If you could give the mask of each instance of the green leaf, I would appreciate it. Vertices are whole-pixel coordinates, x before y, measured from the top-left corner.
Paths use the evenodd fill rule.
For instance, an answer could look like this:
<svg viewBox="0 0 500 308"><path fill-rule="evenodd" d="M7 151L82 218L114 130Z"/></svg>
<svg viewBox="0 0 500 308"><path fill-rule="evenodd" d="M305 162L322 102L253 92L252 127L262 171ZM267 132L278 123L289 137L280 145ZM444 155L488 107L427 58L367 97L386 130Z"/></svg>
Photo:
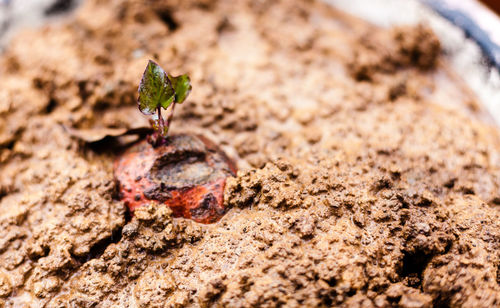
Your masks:
<svg viewBox="0 0 500 308"><path fill-rule="evenodd" d="M148 64L145 70L140 83L138 103L140 111L145 114L148 115L154 114L159 106L160 106L166 109L173 101L175 97L175 91L166 73L158 64L153 61L149 60Z"/></svg>
<svg viewBox="0 0 500 308"><path fill-rule="evenodd" d="M190 92L191 92L192 88L190 81L190 79L187 74L186 74L175 77L169 75L175 94L175 102L180 104L181 103L186 99Z"/></svg>

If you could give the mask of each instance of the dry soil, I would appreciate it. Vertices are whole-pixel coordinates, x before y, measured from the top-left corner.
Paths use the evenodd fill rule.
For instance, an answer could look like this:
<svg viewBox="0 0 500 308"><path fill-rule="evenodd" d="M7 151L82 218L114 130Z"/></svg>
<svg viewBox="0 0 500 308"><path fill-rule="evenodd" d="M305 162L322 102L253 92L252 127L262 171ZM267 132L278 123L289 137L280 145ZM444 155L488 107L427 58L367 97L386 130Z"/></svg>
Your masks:
<svg viewBox="0 0 500 308"><path fill-rule="evenodd" d="M500 307L500 135L497 128L484 124L481 107L448 66L437 39L425 26L379 29L316 1L195 0L147 1L89 0L65 23L19 34L0 59L0 307L286 307L321 306L370 307ZM132 219L117 197L112 164L120 151L110 143L91 146L71 136L70 130L92 131L148 125L135 104L137 85L148 59L154 59L172 74L189 73L193 84L192 96L177 110L172 129L174 133L200 133L215 141L237 162L240 172L226 182L225 201L230 210L218 223L205 225L174 217L169 207L153 205L136 210Z"/></svg>

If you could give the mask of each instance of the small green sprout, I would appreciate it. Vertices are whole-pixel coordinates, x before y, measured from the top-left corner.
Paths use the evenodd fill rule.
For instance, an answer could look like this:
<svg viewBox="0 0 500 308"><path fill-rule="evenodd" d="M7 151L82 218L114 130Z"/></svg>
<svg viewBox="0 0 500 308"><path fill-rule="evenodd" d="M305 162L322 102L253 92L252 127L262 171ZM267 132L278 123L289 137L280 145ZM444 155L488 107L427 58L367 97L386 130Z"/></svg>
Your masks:
<svg viewBox="0 0 500 308"><path fill-rule="evenodd" d="M150 60L143 74L138 90L139 94L138 101L138 105L141 112L146 115L153 115L151 122L155 132L149 141L154 145L160 145L166 143L168 132L173 116L175 105L183 103L191 91L192 87L190 82L190 78L186 74L175 77L168 74L154 61ZM165 110L171 106L170 112L166 120L162 116L161 111L162 107Z"/></svg>

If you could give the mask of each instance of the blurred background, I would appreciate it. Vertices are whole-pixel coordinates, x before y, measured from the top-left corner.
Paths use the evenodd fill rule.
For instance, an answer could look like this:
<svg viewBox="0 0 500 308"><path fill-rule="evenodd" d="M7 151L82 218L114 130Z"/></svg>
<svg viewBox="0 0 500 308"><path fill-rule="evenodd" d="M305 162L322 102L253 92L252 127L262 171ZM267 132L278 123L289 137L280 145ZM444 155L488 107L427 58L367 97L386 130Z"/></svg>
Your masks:
<svg viewBox="0 0 500 308"><path fill-rule="evenodd" d="M46 19L56 19L75 9L79 4L86 0L0 0L0 48L4 47L9 38L12 34L14 30L23 27L35 27L41 25ZM500 0L480 0L493 11L500 15ZM430 2L447 2L451 3L474 2L477 0L430 0ZM410 0L399 0L402 2L410 2ZM371 0L364 0L371 2Z"/></svg>
<svg viewBox="0 0 500 308"><path fill-rule="evenodd" d="M46 19L56 19L64 15L78 6L82 0L0 0L0 48L4 48L8 40L13 34L16 29L27 27L35 27L41 25Z"/></svg>
<svg viewBox="0 0 500 308"><path fill-rule="evenodd" d="M423 23L430 26L436 33L444 46L445 53L454 68L476 94L481 102L486 106L494 119L500 125L500 79L498 71L500 67L500 0L323 0L339 8L380 26L385 27L400 24L408 24ZM48 21L57 22L86 0L0 0L0 53L4 50L9 41L20 28L34 28L42 25Z"/></svg>
<svg viewBox="0 0 500 308"><path fill-rule="evenodd" d="M498 14L500 14L500 1L498 0L482 0L483 4L484 3Z"/></svg>

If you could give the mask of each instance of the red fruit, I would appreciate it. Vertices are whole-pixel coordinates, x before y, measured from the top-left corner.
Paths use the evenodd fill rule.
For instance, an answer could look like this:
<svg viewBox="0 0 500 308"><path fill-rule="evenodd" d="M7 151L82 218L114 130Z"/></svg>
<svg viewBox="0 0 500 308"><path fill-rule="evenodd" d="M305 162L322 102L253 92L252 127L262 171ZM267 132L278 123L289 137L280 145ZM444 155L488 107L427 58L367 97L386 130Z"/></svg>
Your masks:
<svg viewBox="0 0 500 308"><path fill-rule="evenodd" d="M167 144L154 147L144 140L128 150L115 161L114 168L114 174L119 186L120 198L128 207L132 213L137 208L151 202L157 202L164 203L172 209L174 217L181 217L188 218L201 223L213 223L220 219L226 212L223 202L224 187L226 178L235 175L236 169L230 159L209 140L202 136L184 135L175 135L169 137Z"/></svg>

